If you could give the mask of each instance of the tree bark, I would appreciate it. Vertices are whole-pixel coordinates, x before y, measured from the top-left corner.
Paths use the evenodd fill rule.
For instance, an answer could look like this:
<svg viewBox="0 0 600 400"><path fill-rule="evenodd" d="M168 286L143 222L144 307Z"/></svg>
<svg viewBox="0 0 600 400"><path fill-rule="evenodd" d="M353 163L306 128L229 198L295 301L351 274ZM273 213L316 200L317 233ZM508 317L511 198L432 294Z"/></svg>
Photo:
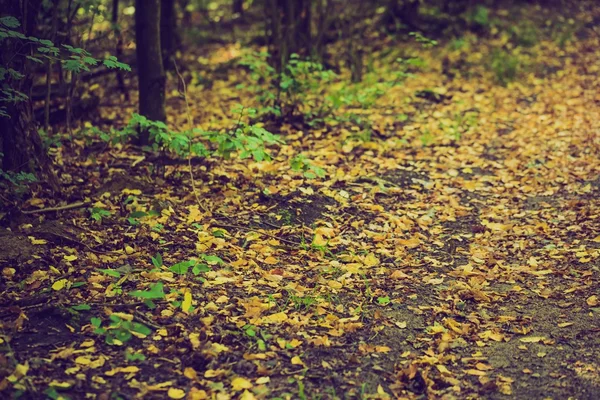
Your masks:
<svg viewBox="0 0 600 400"><path fill-rule="evenodd" d="M175 8L175 0L161 0L160 31L161 45L161 49L163 61L163 67L167 70L172 70L174 66L173 61L174 55L179 43L177 28L177 18Z"/></svg>
<svg viewBox="0 0 600 400"><path fill-rule="evenodd" d="M270 28L268 42L271 46L272 62L278 70L285 66L291 54L298 54L304 57L310 57L312 52L311 17L311 0L271 0L266 2L266 15L269 21Z"/></svg>
<svg viewBox="0 0 600 400"><path fill-rule="evenodd" d="M0 116L0 134L2 157L2 169L6 172L30 172L35 174L39 180L48 183L53 191L58 190L59 183L52 167L52 163L43 146L32 111L32 104L29 98L23 101L11 102L5 102L5 111L9 116ZM22 44L14 39L5 39L0 44L0 64L5 67L10 67L22 73L24 78L7 82L10 88L29 96L32 85L32 81L27 62L24 56L17 55L22 48ZM35 22L41 1L18 2L7 0L0 0L0 8L4 15L10 15L16 17L22 24L21 31L28 36L34 35Z"/></svg>
<svg viewBox="0 0 600 400"><path fill-rule="evenodd" d="M136 38L136 50L138 70L139 90L139 113L151 120L158 121L166 121L165 99L165 90L166 78L163 66L160 33L160 15L161 7L160 0L136 0L135 24ZM149 130L141 130L138 139L139 145L148 145L150 141Z"/></svg>
<svg viewBox="0 0 600 400"><path fill-rule="evenodd" d="M244 6L244 0L233 0L232 5L232 12L234 15L238 13L239 17L243 18L244 14L244 9L243 4Z"/></svg>

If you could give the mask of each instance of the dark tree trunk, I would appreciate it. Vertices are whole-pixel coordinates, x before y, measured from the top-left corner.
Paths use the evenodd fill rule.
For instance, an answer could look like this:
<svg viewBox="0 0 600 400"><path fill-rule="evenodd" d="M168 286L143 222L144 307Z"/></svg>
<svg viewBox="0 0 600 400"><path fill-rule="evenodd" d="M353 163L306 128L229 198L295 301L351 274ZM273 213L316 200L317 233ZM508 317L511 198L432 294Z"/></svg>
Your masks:
<svg viewBox="0 0 600 400"><path fill-rule="evenodd" d="M136 49L139 86L139 113L151 120L164 122L166 118L165 103L165 87L166 79L162 61L160 34L160 0L136 0L135 24L136 38ZM148 130L141 130L138 141L140 145L147 145L150 141Z"/></svg>
<svg viewBox="0 0 600 400"><path fill-rule="evenodd" d="M45 150L37 130L37 125L33 117L31 100L27 99L23 101L4 103L7 116L0 116L0 135L2 154L2 169L7 172L33 172L40 181L44 181L49 184L52 190L58 190L59 184L52 167L52 163ZM5 82L10 88L29 96L32 85L31 77L25 57L19 51L23 52L23 47L21 43L13 39L5 39L0 44L1 65L10 67L24 75L22 79ZM16 17L22 24L21 31L27 35L34 35L35 19L41 1L16 2L9 0L0 0L0 9L3 15L10 15Z"/></svg>
<svg viewBox="0 0 600 400"><path fill-rule="evenodd" d="M233 0L232 7L232 12L234 15L236 14L243 18L244 14L244 9L243 4L244 6L244 0Z"/></svg>
<svg viewBox="0 0 600 400"><path fill-rule="evenodd" d="M174 69L173 58L178 45L177 18L175 8L176 0L161 0L160 28L161 48L164 68L170 70Z"/></svg>
<svg viewBox="0 0 600 400"><path fill-rule="evenodd" d="M311 0L269 0L265 2L266 8L266 14L269 26L268 35L268 43L270 44L273 64L279 71L287 62L291 54L297 54L304 57L308 57L312 55L311 14Z"/></svg>
<svg viewBox="0 0 600 400"><path fill-rule="evenodd" d="M420 0L389 0L383 20L383 23L387 25L390 29L395 30L400 26L397 25L402 25L411 29L419 29L419 12Z"/></svg>
<svg viewBox="0 0 600 400"><path fill-rule="evenodd" d="M116 37L117 41L115 52L115 56L120 60L122 60L123 52L123 37L119 23L119 0L113 0L112 13L112 22ZM122 71L118 71L117 76L118 88L123 94L126 101L129 101L129 92L126 87Z"/></svg>

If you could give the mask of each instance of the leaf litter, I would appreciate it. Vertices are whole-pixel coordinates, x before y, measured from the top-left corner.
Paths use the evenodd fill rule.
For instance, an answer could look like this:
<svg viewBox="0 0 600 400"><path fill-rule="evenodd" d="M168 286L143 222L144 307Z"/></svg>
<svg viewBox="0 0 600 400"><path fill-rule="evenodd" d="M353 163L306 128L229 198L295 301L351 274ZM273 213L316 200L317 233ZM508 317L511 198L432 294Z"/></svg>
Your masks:
<svg viewBox="0 0 600 400"><path fill-rule="evenodd" d="M365 113L380 136L368 141L355 140L350 131L330 124L319 130L288 123L277 127L288 143L273 151L273 162L219 161L211 159L194 169L200 204L196 200L184 165L166 164L164 176L147 179L152 164L133 148L123 147L115 160L106 152L97 154L98 171L82 157L62 154L71 177L89 177L76 188L93 204L109 211L94 222L84 210L68 210L59 215L66 225L82 228L69 241L66 234L36 235L39 218L27 220L7 235L7 246L29 236L25 260L16 256L13 248L2 252L2 343L8 346L16 362L0 357L1 388L50 387L75 399L89 395L179 399L342 398L566 398L593 399L600 389L598 284L600 256L598 216L600 107L597 51L598 37L593 35L560 51L543 40L539 45L537 59L552 62L559 51L563 69L541 77L533 73L503 87L473 65L473 76L448 80L439 72L441 60L431 51L430 68L391 90ZM241 75L230 74L207 90L189 88L196 118L214 122L229 105ZM291 170L285 160L299 150L327 172L325 179L309 179ZM476 110L476 124L456 128L455 119ZM186 124L175 101L169 114L173 124Z"/></svg>

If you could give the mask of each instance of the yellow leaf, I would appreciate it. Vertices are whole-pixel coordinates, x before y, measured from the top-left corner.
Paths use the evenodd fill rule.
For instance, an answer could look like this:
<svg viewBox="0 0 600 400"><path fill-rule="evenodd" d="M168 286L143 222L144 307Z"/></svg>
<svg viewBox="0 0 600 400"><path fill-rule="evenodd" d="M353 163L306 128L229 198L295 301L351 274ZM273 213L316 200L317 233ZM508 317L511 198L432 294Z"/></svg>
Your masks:
<svg viewBox="0 0 600 400"><path fill-rule="evenodd" d="M364 260L364 264L369 267L373 267L379 265L379 260L373 253L369 253L365 258Z"/></svg>
<svg viewBox="0 0 600 400"><path fill-rule="evenodd" d="M561 328L567 327L572 325L575 323L571 322L566 322L562 323L559 323L557 326Z"/></svg>
<svg viewBox="0 0 600 400"><path fill-rule="evenodd" d="M189 379L193 380L197 379L197 373L194 369L190 367L185 367L183 375Z"/></svg>
<svg viewBox="0 0 600 400"><path fill-rule="evenodd" d="M232 388L235 391L240 391L244 389L249 389L253 387L253 385L250 381L245 378L241 377L235 377L237 378L233 378L231 382Z"/></svg>
<svg viewBox="0 0 600 400"><path fill-rule="evenodd" d="M75 363L83 365L89 365L91 362L91 358L88 356L80 356L75 359Z"/></svg>
<svg viewBox="0 0 600 400"><path fill-rule="evenodd" d="M203 400L208 399L208 394L203 390L198 389L194 387L192 387L188 395L188 400Z"/></svg>
<svg viewBox="0 0 600 400"><path fill-rule="evenodd" d="M397 240L399 244L407 247L411 249L414 248L418 247L421 243L420 239L416 237L412 237L414 238L406 239L399 239Z"/></svg>
<svg viewBox="0 0 600 400"><path fill-rule="evenodd" d="M70 262L76 260L78 257L75 255L67 255L63 257L64 260Z"/></svg>
<svg viewBox="0 0 600 400"><path fill-rule="evenodd" d="M275 265L278 264L278 260L274 257L273 256L269 256L264 260L265 264L271 265Z"/></svg>
<svg viewBox="0 0 600 400"><path fill-rule="evenodd" d="M598 243L600 243L600 235L598 236L591 240Z"/></svg>
<svg viewBox="0 0 600 400"><path fill-rule="evenodd" d="M333 289L340 289L343 287L342 283L339 282L334 280L329 280L328 282L328 286Z"/></svg>
<svg viewBox="0 0 600 400"><path fill-rule="evenodd" d="M587 302L588 306L593 307L597 306L599 304L598 299L599 298L595 295L592 295L586 299L586 304Z"/></svg>
<svg viewBox="0 0 600 400"><path fill-rule="evenodd" d="M52 288L53 290L57 291L61 290L65 287L68 282L68 280L66 279L61 279L53 283Z"/></svg>
<svg viewBox="0 0 600 400"><path fill-rule="evenodd" d="M48 384L48 386L56 388L65 389L67 389L71 387L72 385L72 383L68 382L62 382L54 380Z"/></svg>
<svg viewBox="0 0 600 400"><path fill-rule="evenodd" d="M261 377L256 379L256 383L259 384L265 384L269 382L270 382L270 377L266 376L267 377Z"/></svg>
<svg viewBox="0 0 600 400"><path fill-rule="evenodd" d="M129 366L127 367L118 367L111 370L105 372L105 375L109 376L113 376L117 374L118 373L135 373L139 371L139 368L135 366Z"/></svg>
<svg viewBox="0 0 600 400"><path fill-rule="evenodd" d="M294 365L300 365L304 366L304 364L300 357L298 356L294 356L293 358L292 356L291 363Z"/></svg>
<svg viewBox="0 0 600 400"><path fill-rule="evenodd" d="M181 399L185 397L185 391L181 389L175 388L169 388L167 393L169 398L174 399Z"/></svg>
<svg viewBox="0 0 600 400"><path fill-rule="evenodd" d="M530 336L529 337L525 337L518 339L522 342L527 343L537 343L546 339L546 338L542 336L540 337Z"/></svg>
<svg viewBox="0 0 600 400"><path fill-rule="evenodd" d="M189 311L192 305L192 295L190 291L186 291L184 295L184 299L181 305L181 307L184 313L189 313Z"/></svg>
<svg viewBox="0 0 600 400"><path fill-rule="evenodd" d="M125 250L126 254L130 255L134 253L135 252L134 248L128 245L126 247L125 245Z"/></svg>
<svg viewBox="0 0 600 400"><path fill-rule="evenodd" d="M322 234L318 233L317 232L314 236L312 243L315 246L323 246L327 245L327 241L323 236Z"/></svg>
<svg viewBox="0 0 600 400"><path fill-rule="evenodd" d="M244 391L240 397L239 399L242 400L255 400L256 398L253 393L249 392L248 390L244 390Z"/></svg>
<svg viewBox="0 0 600 400"><path fill-rule="evenodd" d="M443 365L439 364L435 366L441 374L442 373L444 375L451 375L451 372Z"/></svg>
<svg viewBox="0 0 600 400"><path fill-rule="evenodd" d="M478 369L468 369L464 371L466 374L471 375L478 376L482 376L486 375L486 372L477 370Z"/></svg>
<svg viewBox="0 0 600 400"><path fill-rule="evenodd" d="M42 245L47 244L47 240L41 239L36 239L35 237L31 236L29 236L29 237L31 244L36 245Z"/></svg>
<svg viewBox="0 0 600 400"><path fill-rule="evenodd" d="M13 372L10 376L6 378L9 382L14 383L18 382L20 380L25 376L26 376L29 368L28 362L24 364L18 364L13 371Z"/></svg>
<svg viewBox="0 0 600 400"><path fill-rule="evenodd" d="M281 323L287 320L288 318L287 314L284 312L280 312L278 313L272 314L261 318L261 322L265 324L277 323Z"/></svg>

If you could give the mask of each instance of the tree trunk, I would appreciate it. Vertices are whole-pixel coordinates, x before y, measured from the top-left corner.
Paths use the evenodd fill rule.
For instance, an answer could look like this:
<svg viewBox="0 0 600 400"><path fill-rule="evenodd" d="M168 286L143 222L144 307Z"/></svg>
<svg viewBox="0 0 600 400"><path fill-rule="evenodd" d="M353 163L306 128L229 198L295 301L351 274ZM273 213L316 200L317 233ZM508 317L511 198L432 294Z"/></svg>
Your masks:
<svg viewBox="0 0 600 400"><path fill-rule="evenodd" d="M419 14L419 8L420 4L419 0L389 0L382 22L394 31L398 28L404 28L401 25L410 29L418 30L420 17Z"/></svg>
<svg viewBox="0 0 600 400"><path fill-rule="evenodd" d="M311 56L312 47L311 22L311 0L271 0L266 2L266 14L270 25L268 42L271 46L272 62L278 70L285 66L291 54L299 54L300 56L307 57Z"/></svg>
<svg viewBox="0 0 600 400"><path fill-rule="evenodd" d="M162 61L160 31L160 15L161 7L160 0L135 0L136 9L135 16L136 47L139 87L139 113L151 120L158 121L166 121L165 100L165 90L166 78ZM138 139L139 145L148 145L150 141L149 130L141 130Z"/></svg>
<svg viewBox="0 0 600 400"><path fill-rule="evenodd" d="M22 101L4 102L7 116L0 116L0 134L2 157L2 169L6 172L30 172L35 174L39 180L48 183L52 190L58 190L59 184L52 167L52 163L45 150L37 130L37 125L33 117L31 102L29 98ZM0 44L1 66L9 67L23 74L25 78L5 82L12 89L29 96L32 85L31 77L26 59L23 54L18 54L24 50L22 44L15 39L4 39ZM15 17L22 23L21 30L26 35L34 35L35 19L41 1L18 2L7 0L0 0L0 7L4 15L10 15Z"/></svg>
<svg viewBox="0 0 600 400"><path fill-rule="evenodd" d="M160 28L161 48L163 63L163 67L167 70L172 70L174 67L173 58L178 45L177 18L175 8L175 0L161 0Z"/></svg>
<svg viewBox="0 0 600 400"><path fill-rule="evenodd" d="M119 0L113 0L112 11L112 22L116 37L117 41L115 52L115 56L120 60L122 60L123 52L123 37L119 23ZM126 87L122 71L117 71L117 79L118 87L121 92L124 96L125 101L129 102L129 92Z"/></svg>
<svg viewBox="0 0 600 400"><path fill-rule="evenodd" d="M244 6L244 0L233 0L232 7L232 12L235 16L236 14L240 17L243 18L244 14L244 9L243 4Z"/></svg>

